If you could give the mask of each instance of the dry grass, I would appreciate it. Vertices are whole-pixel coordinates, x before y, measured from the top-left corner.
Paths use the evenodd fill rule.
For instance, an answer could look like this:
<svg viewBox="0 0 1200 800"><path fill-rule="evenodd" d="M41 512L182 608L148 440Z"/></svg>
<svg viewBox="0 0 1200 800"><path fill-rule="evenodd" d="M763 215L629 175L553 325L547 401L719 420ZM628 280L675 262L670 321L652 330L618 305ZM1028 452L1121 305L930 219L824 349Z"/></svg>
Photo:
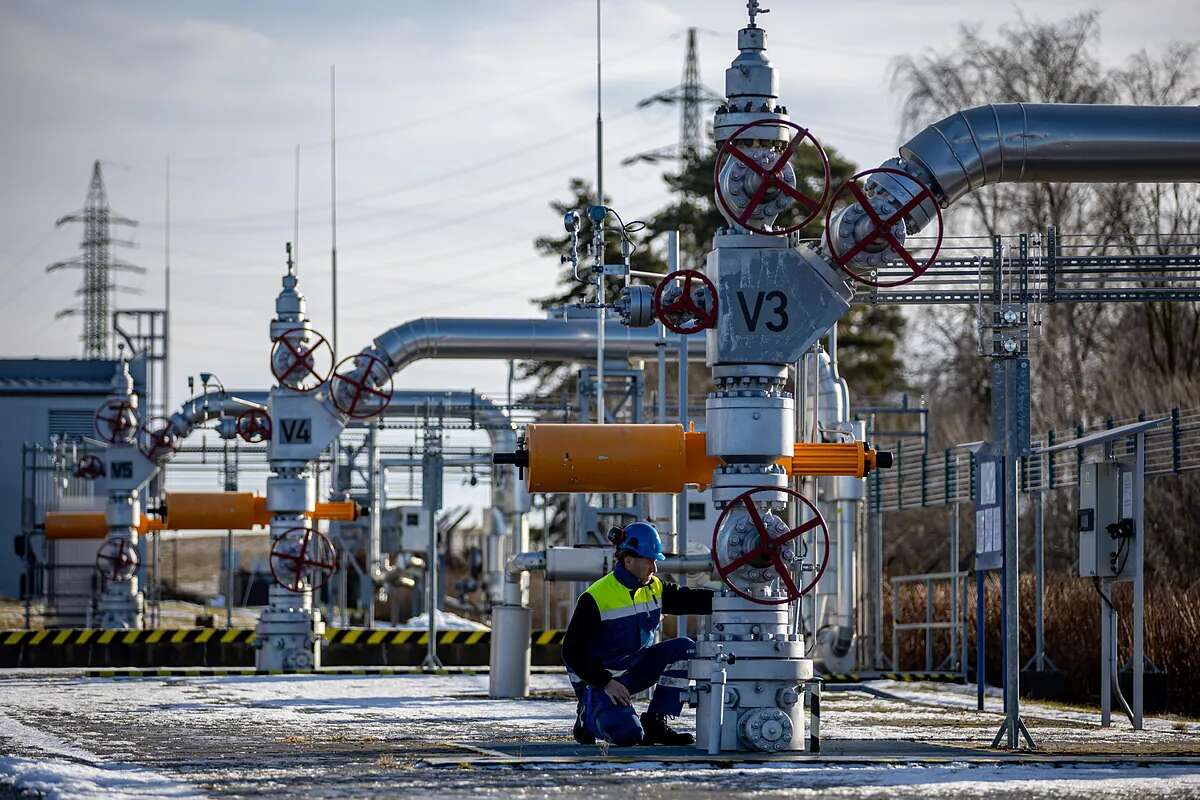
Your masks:
<svg viewBox="0 0 1200 800"><path fill-rule="evenodd" d="M1044 630L1046 654L1065 676L1066 691L1060 701L1094 703L1099 696L1100 599L1091 582L1068 574L1047 575ZM1145 654L1150 663L1169 675L1169 711L1194 716L1200 715L1200 588L1160 584L1147 588L1145 600ZM989 682L998 685L1001 677L1000 604L999 583L993 572L986 585L986 669ZM1032 576L1022 576L1020 648L1022 665L1033 654L1035 645L1035 586ZM1119 658L1122 664L1130 657L1132 636L1131 585L1122 583L1115 588L1114 604L1120 615ZM925 667L925 634L913 632L901 636L900 667L912 669ZM905 586L900 597L900 616L903 621L924 620L926 601L924 585ZM933 589L934 619L946 620L950 613L949 586L943 585ZM974 590L972 585L966 610L969 632L970 656L974 660L975 632ZM949 651L949 634L941 630L935 634L935 666ZM889 587L885 583L885 652L891 653L890 624L891 603Z"/></svg>

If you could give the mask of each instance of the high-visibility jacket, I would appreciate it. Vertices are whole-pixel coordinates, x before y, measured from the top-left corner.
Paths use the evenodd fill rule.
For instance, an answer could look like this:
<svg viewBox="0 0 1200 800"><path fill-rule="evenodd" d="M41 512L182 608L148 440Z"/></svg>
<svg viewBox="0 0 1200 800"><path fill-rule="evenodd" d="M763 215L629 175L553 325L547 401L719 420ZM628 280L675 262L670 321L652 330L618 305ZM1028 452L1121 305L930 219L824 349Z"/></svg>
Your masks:
<svg viewBox="0 0 1200 800"><path fill-rule="evenodd" d="M616 575L611 572L590 585L586 591L595 602L601 621L598 641L593 643L591 650L592 656L603 662L621 656L629 655L651 644L661 621L662 610L663 582L655 575L648 584L632 591L620 582Z"/></svg>

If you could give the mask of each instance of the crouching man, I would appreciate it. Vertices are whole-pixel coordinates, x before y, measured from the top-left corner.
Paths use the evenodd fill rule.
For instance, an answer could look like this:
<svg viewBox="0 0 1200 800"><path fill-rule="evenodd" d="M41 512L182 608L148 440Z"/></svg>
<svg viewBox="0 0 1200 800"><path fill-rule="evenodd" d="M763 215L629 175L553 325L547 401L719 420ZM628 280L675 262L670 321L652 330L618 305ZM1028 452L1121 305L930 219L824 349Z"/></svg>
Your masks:
<svg viewBox="0 0 1200 800"><path fill-rule="evenodd" d="M692 734L674 731L666 720L679 716L688 684L687 667L696 645L689 637L679 637L652 644L663 614L711 615L713 591L683 588L663 582L657 575L657 562L665 560L658 531L647 522L636 522L609 533L617 552L613 571L590 585L578 601L563 642L563 657L578 699L574 736L580 744L592 744L599 738L621 747L641 744L686 745L695 742ZM630 695L655 687L648 709L638 718Z"/></svg>

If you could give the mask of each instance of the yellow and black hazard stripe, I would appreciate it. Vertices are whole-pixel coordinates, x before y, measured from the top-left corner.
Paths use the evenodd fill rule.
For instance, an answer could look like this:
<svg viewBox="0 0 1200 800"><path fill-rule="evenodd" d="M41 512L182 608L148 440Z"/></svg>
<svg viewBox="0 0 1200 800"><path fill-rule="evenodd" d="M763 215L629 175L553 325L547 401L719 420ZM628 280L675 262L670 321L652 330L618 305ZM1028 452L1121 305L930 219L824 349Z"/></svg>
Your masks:
<svg viewBox="0 0 1200 800"><path fill-rule="evenodd" d="M932 672L910 671L896 672L821 673L820 678L824 681L830 683L859 683L863 681L882 679L906 682L964 682L961 673L951 672Z"/></svg>
<svg viewBox="0 0 1200 800"><path fill-rule="evenodd" d="M215 628L161 628L141 630L86 629L0 630L0 647L29 646L169 644L252 644L255 638L254 628L219 629ZM390 645L428 645L428 631L360 628L328 628L323 636L328 644L361 646ZM490 631L449 630L438 632L438 645L490 645ZM535 647L559 646L563 641L565 630L548 629L532 631L531 644Z"/></svg>
<svg viewBox="0 0 1200 800"><path fill-rule="evenodd" d="M141 630L127 630L82 628L78 629L0 631L0 647L27 646L170 644L204 644L212 642L224 644L245 644L253 641L255 633L253 628L233 628L229 629L207 628L160 628Z"/></svg>

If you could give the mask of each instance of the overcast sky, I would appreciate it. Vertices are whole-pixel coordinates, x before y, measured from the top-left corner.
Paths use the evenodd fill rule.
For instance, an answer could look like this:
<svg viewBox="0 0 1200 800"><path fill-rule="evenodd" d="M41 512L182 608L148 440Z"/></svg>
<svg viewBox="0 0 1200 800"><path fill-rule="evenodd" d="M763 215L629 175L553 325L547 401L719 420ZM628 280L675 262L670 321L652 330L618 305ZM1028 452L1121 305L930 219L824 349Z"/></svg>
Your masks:
<svg viewBox="0 0 1200 800"><path fill-rule="evenodd" d="M338 186L341 353L347 356L393 325L421 316L523 316L537 313L527 300L551 289L557 263L534 256L532 238L561 229L547 202L563 197L570 176L594 177L594 5L591 0L455 2L264 3L8 2L0 7L0 356L78 356L79 318L54 322L54 312L73 303L79 273L44 274L45 264L77 254L80 227L53 228L55 218L82 205L93 159L103 159L113 209L142 222L132 235L141 248L121 255L151 271L128 282L146 294L120 297L122 305L162 306L165 163L172 163L173 400L183 398L186 374L213 370L229 387L267 387L268 323L283 266L283 243L292 237L294 146L301 145L300 278L317 329L329 329L329 66L337 64ZM1018 14L1051 19L1095 7L1102 9L1103 57L1109 64L1200 31L1200 6L1192 1L1030 3L855 0L830 4L776 0L762 21L791 116L865 168L892 156L900 138L887 77L891 57L951 46L963 21L992 30ZM678 135L675 109L633 110L636 101L680 81L686 27L699 27L702 79L719 92L746 14L741 0L604 1L606 187L625 220L651 213L665 200L657 166L618 167L624 156L670 144ZM397 387L503 389L503 365L420 364L404 372Z"/></svg>

